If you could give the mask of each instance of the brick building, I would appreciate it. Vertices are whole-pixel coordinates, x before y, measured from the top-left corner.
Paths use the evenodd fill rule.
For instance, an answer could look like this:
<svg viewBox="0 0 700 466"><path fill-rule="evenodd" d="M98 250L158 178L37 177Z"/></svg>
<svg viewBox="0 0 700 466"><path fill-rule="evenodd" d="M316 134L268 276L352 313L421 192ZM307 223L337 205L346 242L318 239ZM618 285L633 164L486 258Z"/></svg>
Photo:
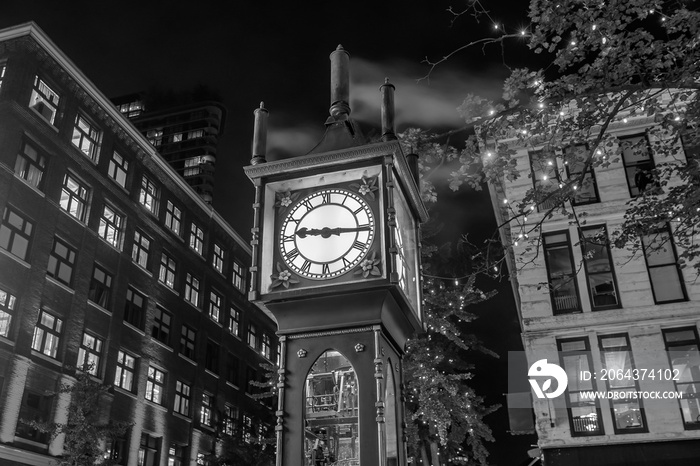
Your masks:
<svg viewBox="0 0 700 466"><path fill-rule="evenodd" d="M681 269L677 263L679 249L673 239L673 224L660 223L659 228L641 237L642 249L634 255L630 249L611 248L605 241L622 222L628 201L650 187L638 174L662 163L686 163L684 149L679 147L680 156L674 161L654 151L653 117L632 116L609 126L607 131L616 137L617 146L606 148L609 162L588 170L566 209L586 221L579 225L557 210L550 218L543 218L555 204L545 200L501 229L502 242L514 246L507 256L528 364L544 359L562 366L568 375L568 391L554 399L534 399L535 424L545 465L695 465L700 454L700 342L697 331L700 327L700 286L692 269ZM518 214L517 204L533 186L549 193L582 173L586 142L551 151L536 143L527 147L516 136L499 141L514 151L520 178L490 185L491 198L499 225ZM641 391L683 391L683 400L628 399L624 400L585 400L580 394L589 390L624 392ZM621 375L646 370L679 375L675 381L664 376L602 380L602 371L619 371ZM587 381L580 371L598 374ZM540 233L531 229L542 221Z"/></svg>
<svg viewBox="0 0 700 466"><path fill-rule="evenodd" d="M0 31L0 322L0 465L21 464L45 465L62 452L62 438L50 439L18 421L22 418L65 422L69 394L51 394L62 384L74 380L75 368L91 362L93 376L112 388L103 408L112 419L134 422L127 435L110 446L110 454L123 465L195 465L214 449L215 438L235 430L247 439L264 435L271 418L270 407L249 396L257 389L248 381L263 378L259 363L275 361L277 350L274 322L246 301L245 289L250 250L240 236L166 163L153 146L45 35L35 24L29 23Z"/></svg>

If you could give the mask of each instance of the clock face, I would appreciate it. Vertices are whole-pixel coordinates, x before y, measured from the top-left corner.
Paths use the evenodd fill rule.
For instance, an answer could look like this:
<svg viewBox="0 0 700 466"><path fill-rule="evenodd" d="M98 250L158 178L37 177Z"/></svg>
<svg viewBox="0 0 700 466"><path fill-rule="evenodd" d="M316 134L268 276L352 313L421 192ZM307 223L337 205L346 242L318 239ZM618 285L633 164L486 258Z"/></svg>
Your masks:
<svg viewBox="0 0 700 466"><path fill-rule="evenodd" d="M290 269L302 277L318 280L330 279L343 275L358 265L367 255L375 236L375 220L371 208L359 194L340 188L326 188L314 192L300 199L286 215L280 225L278 243L281 258Z"/></svg>

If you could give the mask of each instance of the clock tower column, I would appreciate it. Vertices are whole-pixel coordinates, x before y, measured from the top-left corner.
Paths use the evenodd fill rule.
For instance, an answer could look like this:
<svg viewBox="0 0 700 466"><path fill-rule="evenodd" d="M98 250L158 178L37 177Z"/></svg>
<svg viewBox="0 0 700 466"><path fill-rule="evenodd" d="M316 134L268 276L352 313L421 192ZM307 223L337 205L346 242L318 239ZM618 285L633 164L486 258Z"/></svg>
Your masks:
<svg viewBox="0 0 700 466"><path fill-rule="evenodd" d="M369 143L349 114L349 55L340 46L331 55L331 106L324 137L308 154L288 159L266 162L265 131L268 112L262 107L256 110L252 164L244 169L255 187L250 299L277 322L281 345L278 390L277 431L277 465L406 465L406 453L402 361L407 339L422 326L419 224L427 219L414 175L393 132L393 86L387 82L382 87L382 142Z"/></svg>

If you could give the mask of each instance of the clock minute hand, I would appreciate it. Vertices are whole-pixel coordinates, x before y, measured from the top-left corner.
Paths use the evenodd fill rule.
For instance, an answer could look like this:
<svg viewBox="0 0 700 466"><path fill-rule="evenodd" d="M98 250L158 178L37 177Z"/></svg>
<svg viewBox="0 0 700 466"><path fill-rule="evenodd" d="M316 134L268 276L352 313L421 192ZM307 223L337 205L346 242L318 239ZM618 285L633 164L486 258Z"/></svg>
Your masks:
<svg viewBox="0 0 700 466"><path fill-rule="evenodd" d="M305 227L297 230L295 234L300 238L304 238L308 236L320 236L323 238L328 238L332 235L339 236L341 233L350 232L367 231L371 228L368 226L362 226L364 227L344 228L339 228L341 227L333 228L325 227L321 229L309 229Z"/></svg>

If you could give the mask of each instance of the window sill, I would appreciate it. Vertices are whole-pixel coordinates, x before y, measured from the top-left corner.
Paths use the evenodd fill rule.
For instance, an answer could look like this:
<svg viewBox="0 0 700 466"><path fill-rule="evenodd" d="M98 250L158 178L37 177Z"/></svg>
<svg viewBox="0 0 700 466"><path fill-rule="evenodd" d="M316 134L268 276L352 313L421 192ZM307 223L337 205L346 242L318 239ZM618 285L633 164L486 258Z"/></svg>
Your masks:
<svg viewBox="0 0 700 466"><path fill-rule="evenodd" d="M177 418L185 421L189 423L193 422L191 421L193 420L189 417L177 412L173 411L172 415Z"/></svg>
<svg viewBox="0 0 700 466"><path fill-rule="evenodd" d="M153 276L152 272L151 272L146 268L137 263L132 260L132 264L136 267L137 270L139 270L148 276L152 278Z"/></svg>
<svg viewBox="0 0 700 466"><path fill-rule="evenodd" d="M99 154L102 149L101 144L96 144L95 151L96 155L94 159L83 151L73 143L71 143L71 147L75 150L73 151L78 154L96 166L99 164Z"/></svg>
<svg viewBox="0 0 700 466"><path fill-rule="evenodd" d="M190 306L195 309L199 312L203 312L203 309L199 308L199 307L183 297L184 302Z"/></svg>
<svg viewBox="0 0 700 466"><path fill-rule="evenodd" d="M137 394L122 388L115 385L114 388L115 393L119 393L127 396L133 399L137 399Z"/></svg>
<svg viewBox="0 0 700 466"><path fill-rule="evenodd" d="M222 329L224 328L223 324L216 320L210 315L209 318L210 321L215 324Z"/></svg>
<svg viewBox="0 0 700 466"><path fill-rule="evenodd" d="M145 336L145 332L132 324L129 323L125 321L123 321L123 324L127 327L143 336Z"/></svg>
<svg viewBox="0 0 700 466"><path fill-rule="evenodd" d="M171 352L174 352L174 349L168 345L153 337L151 337L151 341L152 341L163 348Z"/></svg>
<svg viewBox="0 0 700 466"><path fill-rule="evenodd" d="M88 305L105 314L111 317L112 313L107 309L88 299Z"/></svg>
<svg viewBox="0 0 700 466"><path fill-rule="evenodd" d="M16 256L8 251L4 249L0 248L0 254L4 255L9 258L15 261L19 264L28 269L31 268L31 264L30 264L24 260Z"/></svg>
<svg viewBox="0 0 700 466"><path fill-rule="evenodd" d="M56 359L46 355L33 349L31 351L31 355L34 356L51 363L59 367L63 366L62 362Z"/></svg>
<svg viewBox="0 0 700 466"><path fill-rule="evenodd" d="M189 363L195 366L197 366L197 363L193 360L189 358L181 353L178 353L178 356Z"/></svg>
<svg viewBox="0 0 700 466"><path fill-rule="evenodd" d="M32 106L33 107L28 107L34 114L38 116L40 120L57 133L59 132L59 130L55 125L50 122L38 111ZM55 118L56 114L54 117L55 122Z"/></svg>
<svg viewBox="0 0 700 466"><path fill-rule="evenodd" d="M67 217L78 224L79 225L83 227L87 227L87 224L83 221L75 217L61 207L60 204L56 204L60 212L61 212ZM89 204L88 206L85 207L89 207ZM87 217L87 212L86 215Z"/></svg>
<svg viewBox="0 0 700 466"><path fill-rule="evenodd" d="M167 413L168 412L168 408L160 404L154 402L147 399L145 399L146 404L158 409L162 411Z"/></svg>
<svg viewBox="0 0 700 466"><path fill-rule="evenodd" d="M63 283L48 275L46 275L46 280L58 286L71 294L75 294L75 291L67 285Z"/></svg>
<svg viewBox="0 0 700 466"><path fill-rule="evenodd" d="M116 246L111 243L104 238L100 236L101 241L112 249L114 249L116 252L121 253L122 251L120 247L118 246Z"/></svg>
<svg viewBox="0 0 700 466"><path fill-rule="evenodd" d="M217 379L218 379L221 377L217 374L216 374L210 370L209 369L205 369L205 373L206 373L213 377Z"/></svg>
<svg viewBox="0 0 700 466"><path fill-rule="evenodd" d="M6 344L7 345L13 347L15 346L15 342L6 337L2 336L0 336L0 343Z"/></svg>
<svg viewBox="0 0 700 466"><path fill-rule="evenodd" d="M14 437L14 442L26 445L30 445L37 448L46 449L48 448L48 444L44 443L37 442L17 436Z"/></svg>
<svg viewBox="0 0 700 466"><path fill-rule="evenodd" d="M158 279L158 284L160 285L164 288L173 293L174 295L179 297L179 293L172 287L171 287L165 283L159 280Z"/></svg>
<svg viewBox="0 0 700 466"><path fill-rule="evenodd" d="M45 194L37 187L33 185L23 178L22 178L15 173L14 174L15 178L20 181L38 195L43 198L45 197Z"/></svg>
<svg viewBox="0 0 700 466"><path fill-rule="evenodd" d="M227 386L228 386L237 390L240 390L240 388L239 386L228 381L226 381Z"/></svg>

